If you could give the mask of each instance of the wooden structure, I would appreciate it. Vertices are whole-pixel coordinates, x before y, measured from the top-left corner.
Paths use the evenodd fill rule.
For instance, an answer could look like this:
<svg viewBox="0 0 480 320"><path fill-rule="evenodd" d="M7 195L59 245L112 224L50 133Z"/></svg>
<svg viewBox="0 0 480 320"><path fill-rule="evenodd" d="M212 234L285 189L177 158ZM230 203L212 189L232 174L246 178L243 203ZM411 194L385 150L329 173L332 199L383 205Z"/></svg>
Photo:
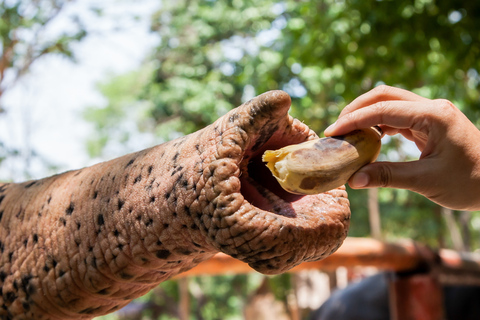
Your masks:
<svg viewBox="0 0 480 320"><path fill-rule="evenodd" d="M314 262L306 262L292 269L291 272L310 269L325 270L335 270L339 267L346 267L371 266L383 270L395 272L390 283L391 316L393 320L401 320L405 319L440 320L444 318L442 304L443 300L441 286L443 284L451 284L480 285L480 255L474 254L461 253L447 249L433 250L427 247L411 241L388 243L368 238L354 238L348 237L336 253L323 260ZM247 264L224 254L219 254L179 276L234 274L254 272Z"/></svg>

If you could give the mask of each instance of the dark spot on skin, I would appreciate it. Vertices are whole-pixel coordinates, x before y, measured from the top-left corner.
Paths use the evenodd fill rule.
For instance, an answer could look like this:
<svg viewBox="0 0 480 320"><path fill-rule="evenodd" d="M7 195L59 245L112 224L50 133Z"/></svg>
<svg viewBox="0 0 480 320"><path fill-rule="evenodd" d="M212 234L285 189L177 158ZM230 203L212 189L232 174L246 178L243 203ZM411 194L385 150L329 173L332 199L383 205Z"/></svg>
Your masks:
<svg viewBox="0 0 480 320"><path fill-rule="evenodd" d="M120 233L116 228L113 232L114 236L117 237L118 237Z"/></svg>
<svg viewBox="0 0 480 320"><path fill-rule="evenodd" d="M5 297L5 301L10 304L14 302L15 301L17 297L14 292L10 291L11 292L6 292Z"/></svg>
<svg viewBox="0 0 480 320"><path fill-rule="evenodd" d="M31 182L24 186L26 187L23 188L27 189L31 187L37 183L37 181L33 181Z"/></svg>
<svg viewBox="0 0 480 320"><path fill-rule="evenodd" d="M232 123L237 119L239 118L239 115L236 113L232 114L229 118L229 122Z"/></svg>
<svg viewBox="0 0 480 320"><path fill-rule="evenodd" d="M153 224L153 219L150 218L145 224L147 227Z"/></svg>
<svg viewBox="0 0 480 320"><path fill-rule="evenodd" d="M13 252L9 252L8 257L10 264L12 262L13 254Z"/></svg>
<svg viewBox="0 0 480 320"><path fill-rule="evenodd" d="M16 218L23 219L24 215L23 207L22 209L21 207L19 211L16 215Z"/></svg>
<svg viewBox="0 0 480 320"><path fill-rule="evenodd" d="M6 274L4 271L0 271L0 281L3 282L5 281L7 275Z"/></svg>
<svg viewBox="0 0 480 320"><path fill-rule="evenodd" d="M122 208L125 202L123 200L119 199L118 202L118 210L120 211Z"/></svg>
<svg viewBox="0 0 480 320"><path fill-rule="evenodd" d="M164 223L163 225L164 229L168 229L169 228L169 224L168 223Z"/></svg>
<svg viewBox="0 0 480 320"><path fill-rule="evenodd" d="M151 196L150 199L150 203L156 202L154 201L156 200L155 196Z"/></svg>
<svg viewBox="0 0 480 320"><path fill-rule="evenodd" d="M79 222L75 223L77 224L77 230L80 230L81 226L81 223Z"/></svg>
<svg viewBox="0 0 480 320"><path fill-rule="evenodd" d="M167 199L168 200L171 194L170 192L166 192L165 195L165 199Z"/></svg>
<svg viewBox="0 0 480 320"><path fill-rule="evenodd" d="M136 159L131 159L127 164L125 167L126 168L133 164L135 160Z"/></svg>
<svg viewBox="0 0 480 320"><path fill-rule="evenodd" d="M125 280L129 280L133 278L134 276L129 274L125 272L122 272L119 274L121 278Z"/></svg>
<svg viewBox="0 0 480 320"><path fill-rule="evenodd" d="M6 195L1 195L0 198L0 205L3 200L4 200L5 196Z"/></svg>
<svg viewBox="0 0 480 320"><path fill-rule="evenodd" d="M199 247L200 249L201 245L200 244L193 242L192 242L195 247Z"/></svg>
<svg viewBox="0 0 480 320"><path fill-rule="evenodd" d="M4 251L4 245L0 240L0 253L3 253Z"/></svg>
<svg viewBox="0 0 480 320"><path fill-rule="evenodd" d="M120 245L119 243L117 247L119 250L123 250L124 245L120 243Z"/></svg>
<svg viewBox="0 0 480 320"><path fill-rule="evenodd" d="M153 170L153 166L151 164L148 168L148 175L150 175L151 174Z"/></svg>
<svg viewBox="0 0 480 320"><path fill-rule="evenodd" d="M38 236L39 235L35 234L34 233L33 238L34 243L37 243L38 241Z"/></svg>
<svg viewBox="0 0 480 320"><path fill-rule="evenodd" d="M52 199L52 196L49 196L48 201L47 199L47 204L51 204L50 203Z"/></svg>
<svg viewBox="0 0 480 320"><path fill-rule="evenodd" d="M159 240L157 240L156 244L157 246L161 246L162 244L163 243Z"/></svg>
<svg viewBox="0 0 480 320"><path fill-rule="evenodd" d="M179 167L175 167L171 174L171 176L173 176L184 168L183 166L177 166Z"/></svg>
<svg viewBox="0 0 480 320"><path fill-rule="evenodd" d="M176 179L176 180L174 184L176 185L180 184L183 178L183 173L181 173Z"/></svg>
<svg viewBox="0 0 480 320"><path fill-rule="evenodd" d="M27 301L23 301L22 304L23 309L28 312L30 309L30 305Z"/></svg>
<svg viewBox="0 0 480 320"><path fill-rule="evenodd" d="M85 309L78 312L81 314L93 314L102 307L92 308L90 307Z"/></svg>
<svg viewBox="0 0 480 320"><path fill-rule="evenodd" d="M61 270L59 272L59 277L63 277L61 276L65 275L65 271Z"/></svg>
<svg viewBox="0 0 480 320"><path fill-rule="evenodd" d="M98 195L98 193L96 190L93 195L93 199L96 199Z"/></svg>
<svg viewBox="0 0 480 320"><path fill-rule="evenodd" d="M141 181L142 177L141 173L140 175L139 175L135 178L133 183L135 184Z"/></svg>
<svg viewBox="0 0 480 320"><path fill-rule="evenodd" d="M109 293L110 292L106 289L103 289L99 291L98 290L97 294L104 295L108 295Z"/></svg>
<svg viewBox="0 0 480 320"><path fill-rule="evenodd" d="M25 239L23 242L24 246L27 247L28 243L28 239Z"/></svg>
<svg viewBox="0 0 480 320"><path fill-rule="evenodd" d="M142 218L141 214L140 216L139 214L136 218L137 221L140 221Z"/></svg>
<svg viewBox="0 0 480 320"><path fill-rule="evenodd" d="M99 224L100 226L104 224L104 219L103 214L98 214L97 219L98 226Z"/></svg>
<svg viewBox="0 0 480 320"><path fill-rule="evenodd" d="M179 248L175 250L178 253L184 255L188 255L192 254L192 251L186 248Z"/></svg>
<svg viewBox="0 0 480 320"><path fill-rule="evenodd" d="M176 153L172 159L174 163L175 162L176 162L180 154L181 153L177 152Z"/></svg>
<svg viewBox="0 0 480 320"><path fill-rule="evenodd" d="M72 202L70 202L70 204L68 208L66 209L66 213L67 215L71 215L73 213L74 209L74 203Z"/></svg>
<svg viewBox="0 0 480 320"><path fill-rule="evenodd" d="M66 222L65 218L61 217L60 216L59 221L64 225L62 226L66 226Z"/></svg>
<svg viewBox="0 0 480 320"><path fill-rule="evenodd" d="M46 263L44 267L45 268L43 268L45 272L49 272L50 268Z"/></svg>
<svg viewBox="0 0 480 320"><path fill-rule="evenodd" d="M4 211L2 211L4 210L0 211L0 222L1 222L3 215Z"/></svg>
<svg viewBox="0 0 480 320"><path fill-rule="evenodd" d="M171 252L167 250L160 250L156 252L156 257L160 259L167 259L171 254Z"/></svg>

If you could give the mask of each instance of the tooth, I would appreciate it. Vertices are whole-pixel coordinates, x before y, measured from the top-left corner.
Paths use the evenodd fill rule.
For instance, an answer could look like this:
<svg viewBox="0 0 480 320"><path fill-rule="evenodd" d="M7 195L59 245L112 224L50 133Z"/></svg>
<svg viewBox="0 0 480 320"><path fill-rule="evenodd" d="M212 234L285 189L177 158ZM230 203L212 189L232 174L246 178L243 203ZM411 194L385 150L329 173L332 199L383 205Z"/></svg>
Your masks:
<svg viewBox="0 0 480 320"><path fill-rule="evenodd" d="M266 150L262 159L280 184L286 191L297 194L318 194L344 185L353 174L363 166L376 160L380 151L381 143L381 128L376 127L353 131L346 135L312 140L300 144L287 146L277 150Z"/></svg>

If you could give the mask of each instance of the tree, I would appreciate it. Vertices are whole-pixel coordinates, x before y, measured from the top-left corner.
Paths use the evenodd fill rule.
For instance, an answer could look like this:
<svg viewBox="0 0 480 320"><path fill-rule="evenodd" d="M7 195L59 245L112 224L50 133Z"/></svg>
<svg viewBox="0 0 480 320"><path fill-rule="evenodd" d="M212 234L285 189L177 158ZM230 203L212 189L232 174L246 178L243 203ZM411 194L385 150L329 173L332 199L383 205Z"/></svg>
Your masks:
<svg viewBox="0 0 480 320"><path fill-rule="evenodd" d="M49 34L51 22L56 18L63 8L70 0L29 1L23 0L10 1L4 0L0 3L0 11L2 18L0 21L1 53L0 66L0 98L3 93L28 71L32 64L41 57L47 54L56 53L73 59L73 54L71 48L71 43L82 40L86 35L86 31L79 19L74 17L72 21L75 27L68 31L64 31L62 34L53 36Z"/></svg>
<svg viewBox="0 0 480 320"><path fill-rule="evenodd" d="M63 9L72 0L42 0L38 1L26 0L1 0L0 5L0 83L0 116L7 111L2 102L2 96L7 90L15 85L20 78L28 72L34 62L46 55L57 54L74 60L71 46L72 44L81 40L87 35L86 30L78 18L73 17L69 30L65 30L59 34L51 31L51 26ZM23 156L17 148L8 147L0 141L0 164L4 158L18 158ZM35 150L29 150L25 156L27 164L30 158L37 157Z"/></svg>

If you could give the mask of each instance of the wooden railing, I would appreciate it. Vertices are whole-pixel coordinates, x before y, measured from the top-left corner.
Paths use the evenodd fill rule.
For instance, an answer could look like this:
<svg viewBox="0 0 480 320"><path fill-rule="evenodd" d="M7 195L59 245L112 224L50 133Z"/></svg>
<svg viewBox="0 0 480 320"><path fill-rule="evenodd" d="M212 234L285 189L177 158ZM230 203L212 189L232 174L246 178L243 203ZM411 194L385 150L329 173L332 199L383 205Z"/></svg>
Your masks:
<svg viewBox="0 0 480 320"><path fill-rule="evenodd" d="M390 284L390 294L391 318L397 320L406 319L439 320L444 318L444 313L441 306L443 302L441 284L452 284L480 285L480 255L476 254L461 253L446 249L434 250L412 241L404 241L392 243L388 243L368 238L347 238L338 251L324 260L313 262L306 262L294 268L290 272L310 269L325 270L334 270L339 267L356 267L361 266L375 267L381 270L393 271L394 275ZM219 253L209 260L203 262L196 267L180 275L182 277L197 275L209 275L238 274L254 272L247 264L224 254Z"/></svg>

